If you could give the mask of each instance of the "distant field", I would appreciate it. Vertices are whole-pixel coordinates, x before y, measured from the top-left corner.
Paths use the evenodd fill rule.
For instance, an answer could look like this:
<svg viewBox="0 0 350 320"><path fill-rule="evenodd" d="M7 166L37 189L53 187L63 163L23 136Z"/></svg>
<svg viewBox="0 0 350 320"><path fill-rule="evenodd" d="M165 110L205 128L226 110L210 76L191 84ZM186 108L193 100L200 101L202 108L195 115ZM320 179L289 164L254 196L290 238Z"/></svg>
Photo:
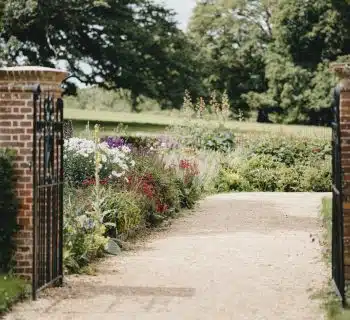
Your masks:
<svg viewBox="0 0 350 320"><path fill-rule="evenodd" d="M130 133L140 132L153 134L160 133L168 126L174 124L181 124L182 118L176 113L172 114L168 112L154 114L150 112L137 113L101 111L74 109L67 108L65 111L65 118L73 121L75 129L78 131L82 130L89 121L92 126L98 122L106 133L110 133L119 124L124 124L128 126ZM331 128L321 127L290 125L265 124L250 122L229 121L226 126L236 132L245 133L265 133L289 135L295 135L307 137L331 138ZM208 125L215 125L215 120L208 120Z"/></svg>

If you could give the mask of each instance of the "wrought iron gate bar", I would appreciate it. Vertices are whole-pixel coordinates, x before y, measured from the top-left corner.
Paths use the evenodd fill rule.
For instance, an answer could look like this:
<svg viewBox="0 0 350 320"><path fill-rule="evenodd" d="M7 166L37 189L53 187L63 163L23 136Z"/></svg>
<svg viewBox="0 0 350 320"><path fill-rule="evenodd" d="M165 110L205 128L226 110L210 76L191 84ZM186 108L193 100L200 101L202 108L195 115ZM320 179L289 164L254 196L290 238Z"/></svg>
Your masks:
<svg viewBox="0 0 350 320"><path fill-rule="evenodd" d="M343 185L341 161L341 150L340 127L339 125L340 121L340 90L338 86L334 92L334 100L333 105L334 121L332 125L332 204L332 275L337 294L339 294L342 300L344 306L346 302L345 295L344 255L344 249L343 236L344 232L343 221L343 193L342 191Z"/></svg>
<svg viewBox="0 0 350 320"><path fill-rule="evenodd" d="M57 100L51 92L42 93L39 86L33 96L33 104L34 108L33 117L33 194L34 198L33 207L33 279L33 299L35 300L39 291L53 284L62 284L63 276L63 101L59 97Z"/></svg>

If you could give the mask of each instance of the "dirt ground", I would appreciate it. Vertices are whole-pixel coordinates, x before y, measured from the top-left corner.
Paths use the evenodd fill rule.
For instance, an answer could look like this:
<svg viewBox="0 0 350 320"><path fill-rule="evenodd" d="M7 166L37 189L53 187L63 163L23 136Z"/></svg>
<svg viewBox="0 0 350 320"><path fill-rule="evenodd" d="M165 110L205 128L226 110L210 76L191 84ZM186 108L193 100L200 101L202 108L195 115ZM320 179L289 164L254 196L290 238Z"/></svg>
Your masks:
<svg viewBox="0 0 350 320"><path fill-rule="evenodd" d="M324 286L329 272L321 259L321 247L319 241L321 230L319 215L321 200L326 194L292 193L235 193L212 196L203 201L195 212L178 219L165 232L157 233L138 250L125 252L120 256L109 258L100 264L97 276L68 277L66 287L48 291L36 302L27 302L17 305L11 313L4 318L7 320L76 320L131 319L144 320L148 319L207 320L219 319L248 320L320 320L324 319L319 303L312 296Z"/></svg>

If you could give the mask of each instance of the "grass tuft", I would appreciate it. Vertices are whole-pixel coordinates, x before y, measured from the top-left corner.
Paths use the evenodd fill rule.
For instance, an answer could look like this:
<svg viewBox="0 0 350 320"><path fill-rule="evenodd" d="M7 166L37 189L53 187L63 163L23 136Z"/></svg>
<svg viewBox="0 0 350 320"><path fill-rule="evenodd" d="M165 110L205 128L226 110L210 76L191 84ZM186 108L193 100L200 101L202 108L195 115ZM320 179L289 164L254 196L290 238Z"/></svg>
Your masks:
<svg viewBox="0 0 350 320"><path fill-rule="evenodd" d="M345 310L342 308L340 299L335 294L331 281L329 281L329 285L320 295L323 299L323 303L326 313L328 320L350 320L350 310ZM323 199L322 203L322 207L321 214L324 230L323 243L323 256L327 264L331 264L331 254L332 232L332 199L327 197Z"/></svg>
<svg viewBox="0 0 350 320"><path fill-rule="evenodd" d="M29 292L27 283L23 280L10 276L0 274L0 315L9 310L10 307L15 303L26 296Z"/></svg>

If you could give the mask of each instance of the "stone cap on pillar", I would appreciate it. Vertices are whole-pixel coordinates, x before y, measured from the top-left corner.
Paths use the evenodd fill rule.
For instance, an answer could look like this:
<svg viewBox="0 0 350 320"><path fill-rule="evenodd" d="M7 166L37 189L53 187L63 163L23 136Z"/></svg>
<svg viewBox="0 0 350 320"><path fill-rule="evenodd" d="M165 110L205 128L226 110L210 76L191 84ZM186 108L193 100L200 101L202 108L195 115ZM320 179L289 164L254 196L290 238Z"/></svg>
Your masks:
<svg viewBox="0 0 350 320"><path fill-rule="evenodd" d="M346 78L350 78L350 62L348 63L334 63L330 66L332 71L336 73L336 75L342 79Z"/></svg>
<svg viewBox="0 0 350 320"><path fill-rule="evenodd" d="M5 85L11 90L18 90L22 91L31 90L39 84L43 87L54 89L58 88L61 83L64 79L68 77L69 73L63 70L52 68L37 66L17 66L15 67L8 67L0 68L0 86L2 89Z"/></svg>
<svg viewBox="0 0 350 320"><path fill-rule="evenodd" d="M350 62L348 63L334 63L330 65L331 70L337 75L340 81L339 86L340 84L340 91L350 91Z"/></svg>

